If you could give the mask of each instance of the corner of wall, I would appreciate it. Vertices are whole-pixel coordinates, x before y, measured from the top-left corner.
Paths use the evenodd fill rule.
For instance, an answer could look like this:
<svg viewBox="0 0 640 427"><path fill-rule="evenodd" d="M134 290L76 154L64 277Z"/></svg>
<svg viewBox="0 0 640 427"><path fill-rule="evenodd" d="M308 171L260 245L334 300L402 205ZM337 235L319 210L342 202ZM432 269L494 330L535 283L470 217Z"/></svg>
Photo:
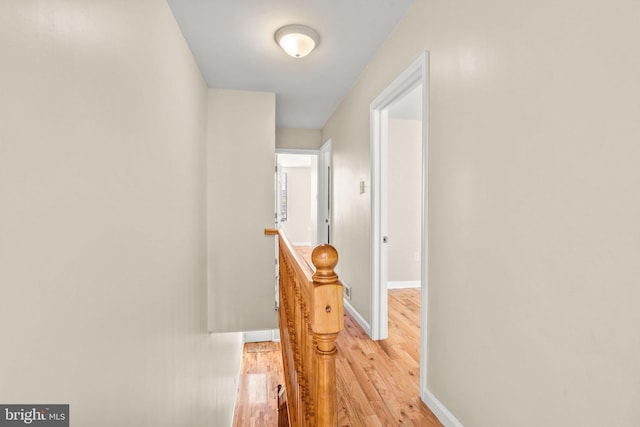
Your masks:
<svg viewBox="0 0 640 427"><path fill-rule="evenodd" d="M442 424L446 427L464 427L463 425L429 390L425 387L422 391L421 396L422 399L429 408Z"/></svg>
<svg viewBox="0 0 640 427"><path fill-rule="evenodd" d="M367 334L371 338L371 326L364 318L350 303L350 302L344 299L344 307L354 318Z"/></svg>

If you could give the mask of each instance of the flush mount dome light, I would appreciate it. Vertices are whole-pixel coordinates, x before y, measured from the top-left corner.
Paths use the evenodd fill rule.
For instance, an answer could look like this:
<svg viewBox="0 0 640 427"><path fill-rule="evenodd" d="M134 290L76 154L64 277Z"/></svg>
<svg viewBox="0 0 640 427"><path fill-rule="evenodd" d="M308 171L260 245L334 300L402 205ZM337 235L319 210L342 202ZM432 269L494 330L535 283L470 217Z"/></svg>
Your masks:
<svg viewBox="0 0 640 427"><path fill-rule="evenodd" d="M317 32L311 28L303 25L287 25L277 30L274 36L276 42L287 54L295 58L302 58L309 54L319 43L319 36Z"/></svg>

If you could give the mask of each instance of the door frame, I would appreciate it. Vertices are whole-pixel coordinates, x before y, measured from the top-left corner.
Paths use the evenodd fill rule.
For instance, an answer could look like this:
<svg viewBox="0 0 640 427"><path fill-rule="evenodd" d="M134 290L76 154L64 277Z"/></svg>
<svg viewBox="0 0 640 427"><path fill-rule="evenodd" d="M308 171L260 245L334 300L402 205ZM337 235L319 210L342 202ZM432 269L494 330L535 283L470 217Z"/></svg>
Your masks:
<svg viewBox="0 0 640 427"><path fill-rule="evenodd" d="M388 107L422 83L422 171L421 208L421 290L420 367L420 390L426 389L426 337L428 289L427 283L428 259L428 160L429 108L429 52L424 52L385 89L378 95L370 105L371 165L371 254L371 339L379 340L388 338L387 255L387 245L383 240L387 235L387 178L388 122Z"/></svg>

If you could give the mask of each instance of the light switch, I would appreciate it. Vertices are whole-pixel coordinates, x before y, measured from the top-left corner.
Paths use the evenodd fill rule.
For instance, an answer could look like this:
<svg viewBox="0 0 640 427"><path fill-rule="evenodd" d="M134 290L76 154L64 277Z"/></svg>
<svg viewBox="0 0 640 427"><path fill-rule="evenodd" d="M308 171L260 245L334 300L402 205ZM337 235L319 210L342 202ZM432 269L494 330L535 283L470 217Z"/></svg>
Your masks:
<svg viewBox="0 0 640 427"><path fill-rule="evenodd" d="M364 181L360 181L360 194L364 194L365 192L365 183Z"/></svg>

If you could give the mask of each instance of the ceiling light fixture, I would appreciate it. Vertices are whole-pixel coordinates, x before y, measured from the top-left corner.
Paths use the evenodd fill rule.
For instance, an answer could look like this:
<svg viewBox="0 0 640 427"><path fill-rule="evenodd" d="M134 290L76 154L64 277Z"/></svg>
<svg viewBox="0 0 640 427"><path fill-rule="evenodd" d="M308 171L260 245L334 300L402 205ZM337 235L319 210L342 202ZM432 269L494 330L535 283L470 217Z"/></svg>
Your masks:
<svg viewBox="0 0 640 427"><path fill-rule="evenodd" d="M276 42L287 54L295 58L300 58L304 57L313 51L313 50L319 43L320 38L317 32L311 28L303 25L286 25L277 30L274 36Z"/></svg>

